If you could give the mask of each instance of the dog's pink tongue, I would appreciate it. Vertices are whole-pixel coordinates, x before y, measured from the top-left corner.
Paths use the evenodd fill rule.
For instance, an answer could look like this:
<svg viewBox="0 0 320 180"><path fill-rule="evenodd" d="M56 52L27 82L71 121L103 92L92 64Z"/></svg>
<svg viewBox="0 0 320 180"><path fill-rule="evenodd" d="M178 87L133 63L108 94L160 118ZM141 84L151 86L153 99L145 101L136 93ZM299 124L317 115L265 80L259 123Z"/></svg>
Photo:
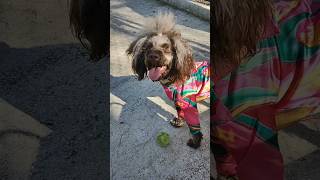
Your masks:
<svg viewBox="0 0 320 180"><path fill-rule="evenodd" d="M159 79L166 69L166 67L164 66L160 67L156 67L149 70L148 71L148 76L151 80L155 81Z"/></svg>

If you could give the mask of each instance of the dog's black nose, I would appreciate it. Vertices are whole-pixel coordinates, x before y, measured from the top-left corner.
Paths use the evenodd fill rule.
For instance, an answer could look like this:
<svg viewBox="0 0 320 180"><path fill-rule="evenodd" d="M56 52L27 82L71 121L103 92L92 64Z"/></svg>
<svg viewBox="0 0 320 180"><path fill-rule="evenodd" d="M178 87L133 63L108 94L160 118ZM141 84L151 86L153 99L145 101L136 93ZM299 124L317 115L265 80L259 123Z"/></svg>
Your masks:
<svg viewBox="0 0 320 180"><path fill-rule="evenodd" d="M151 53L148 55L148 59L155 61L159 61L160 59L160 55L156 53Z"/></svg>

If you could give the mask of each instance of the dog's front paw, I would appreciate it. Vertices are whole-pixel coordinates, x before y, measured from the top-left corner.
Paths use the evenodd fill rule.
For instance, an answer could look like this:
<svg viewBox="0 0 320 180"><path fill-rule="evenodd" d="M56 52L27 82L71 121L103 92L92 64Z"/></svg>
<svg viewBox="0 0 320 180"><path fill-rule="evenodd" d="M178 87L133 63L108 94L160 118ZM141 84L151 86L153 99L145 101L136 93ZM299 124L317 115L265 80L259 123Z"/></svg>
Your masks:
<svg viewBox="0 0 320 180"><path fill-rule="evenodd" d="M203 137L202 133L201 132L195 135L193 135L193 138L189 139L187 143L188 146L193 148L196 149L200 147L201 145L201 141Z"/></svg>
<svg viewBox="0 0 320 180"><path fill-rule="evenodd" d="M176 128L183 127L185 123L184 124L184 119L180 118L176 118L176 117L170 121L170 124L174 127Z"/></svg>

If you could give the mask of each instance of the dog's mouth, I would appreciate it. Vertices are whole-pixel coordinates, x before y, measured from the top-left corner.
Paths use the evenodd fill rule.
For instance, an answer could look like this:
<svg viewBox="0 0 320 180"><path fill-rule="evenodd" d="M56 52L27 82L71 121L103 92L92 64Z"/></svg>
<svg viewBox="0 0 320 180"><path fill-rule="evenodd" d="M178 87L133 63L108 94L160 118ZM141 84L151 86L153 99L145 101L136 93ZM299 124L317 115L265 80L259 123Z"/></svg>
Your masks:
<svg viewBox="0 0 320 180"><path fill-rule="evenodd" d="M153 50L146 53L145 64L147 68L147 75L151 81L158 81L166 77L171 67L171 63L169 63L169 62L163 54L163 52L159 50Z"/></svg>
<svg viewBox="0 0 320 180"><path fill-rule="evenodd" d="M156 66L158 67L153 67L148 69L147 74L148 77L153 81L158 81L165 75L168 68L166 67L168 66Z"/></svg>

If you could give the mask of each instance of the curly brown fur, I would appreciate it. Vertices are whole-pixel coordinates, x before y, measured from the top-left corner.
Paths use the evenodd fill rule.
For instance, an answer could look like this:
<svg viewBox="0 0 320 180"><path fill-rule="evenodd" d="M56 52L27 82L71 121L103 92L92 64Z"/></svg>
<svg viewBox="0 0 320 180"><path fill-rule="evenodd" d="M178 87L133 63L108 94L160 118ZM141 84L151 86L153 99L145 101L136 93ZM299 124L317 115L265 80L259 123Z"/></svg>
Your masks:
<svg viewBox="0 0 320 180"><path fill-rule="evenodd" d="M81 43L84 47L90 51L90 58L92 61L96 61L108 54L109 46L108 40L107 25L107 2L104 0L71 0L69 12L69 16L70 26L73 33L76 38L78 38Z"/></svg>
<svg viewBox="0 0 320 180"><path fill-rule="evenodd" d="M192 57L192 51L188 44L181 36L180 32L174 28L175 22L173 14L169 13L159 13L156 17L148 18L146 25L141 35L136 40L131 43L126 51L127 55L132 56L132 68L134 73L138 76L138 80L142 80L146 77L148 69L161 66L166 66L167 70L160 80L161 82L165 80L169 83L181 83L185 80L190 77L192 70L194 67L194 61Z"/></svg>
<svg viewBox="0 0 320 180"><path fill-rule="evenodd" d="M216 0L212 2L213 4L213 15L211 18L213 26L211 31L213 40L213 44L211 45L213 48L213 65L217 68L221 67L222 64L238 65L241 61L243 59L254 54L258 51L257 43L261 38L265 31L265 27L273 12L272 0L242 0L240 3L239 0Z"/></svg>
<svg viewBox="0 0 320 180"><path fill-rule="evenodd" d="M126 51L127 55L131 55L132 57L132 68L134 73L138 75L138 80L140 80L144 79L147 71L147 69L144 62L145 54L145 44L146 40L150 38L152 34L148 35L149 34L146 34L139 37L129 45L129 47Z"/></svg>

